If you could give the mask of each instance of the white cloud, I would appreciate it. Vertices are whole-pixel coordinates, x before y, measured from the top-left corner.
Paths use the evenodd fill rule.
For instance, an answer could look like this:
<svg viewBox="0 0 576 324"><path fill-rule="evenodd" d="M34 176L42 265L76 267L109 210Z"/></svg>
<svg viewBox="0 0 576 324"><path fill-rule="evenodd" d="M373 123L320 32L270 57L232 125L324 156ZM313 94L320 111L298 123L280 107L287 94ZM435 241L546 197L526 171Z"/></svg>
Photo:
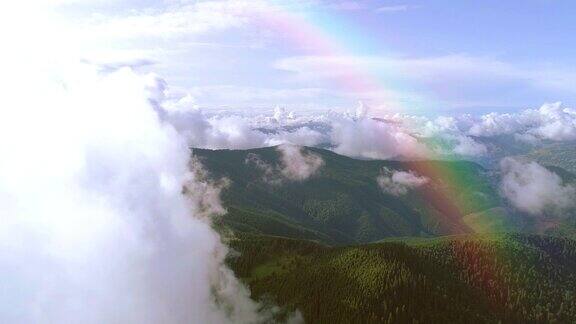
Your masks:
<svg viewBox="0 0 576 324"><path fill-rule="evenodd" d="M366 105L363 101L359 101L358 105L355 112L355 116L357 120L363 119L367 116L370 109L370 107Z"/></svg>
<svg viewBox="0 0 576 324"><path fill-rule="evenodd" d="M168 117L190 140L190 146L217 149L224 148L245 149L289 143L297 145L315 146L322 143L332 144L334 152L348 156L365 158L384 159L397 157L418 158L425 158L430 151L425 145L421 143L405 129L397 125L369 118L357 118L338 114L326 116L309 117L309 122L301 123L300 119L271 118L261 119L262 123L255 123L255 118L235 116L223 116L207 117L200 111L194 111L186 114L172 115ZM321 129L312 129L310 125L317 124L321 125ZM270 129L264 133L261 128ZM285 127L292 128L287 131ZM317 118L321 123L316 122Z"/></svg>
<svg viewBox="0 0 576 324"><path fill-rule="evenodd" d="M473 122L469 130L469 134L476 136L482 136L487 137L514 133L520 131L522 128L522 123L515 114L506 114L490 113L480 117L480 120Z"/></svg>
<svg viewBox="0 0 576 324"><path fill-rule="evenodd" d="M261 159L260 155L253 153L249 153L245 160L245 164L252 166L262 172L262 181L272 185L282 185L286 180L291 181L303 181L316 174L324 164L323 159L318 155L301 146L290 144L283 144L276 147L276 149L280 155L279 164L273 165Z"/></svg>
<svg viewBox="0 0 576 324"><path fill-rule="evenodd" d="M22 76L27 80L22 90L16 82L3 97L4 104L0 110L0 146L4 152L0 164L0 269L4 282L0 305L0 321L10 323L66 322L101 323L111 322L142 323L178 322L225 323L258 321L265 316L258 313L258 305L251 301L247 289L236 280L223 261L228 251L210 225L209 215L224 212L218 201L219 185L205 180L196 161L189 159L190 153L184 139L172 126L159 118L157 108L149 101L156 91L150 88L149 78L143 78L127 68L103 75L86 66L75 66L72 74L62 73L55 83L49 78L41 79L38 69ZM35 96L20 96L21 91L33 92ZM182 194L183 186L191 193L188 197Z"/></svg>
<svg viewBox="0 0 576 324"><path fill-rule="evenodd" d="M190 91L195 97L204 102L233 103L236 105L249 105L252 107L268 107L279 104L300 103L303 101L312 101L319 97L332 93L324 88L276 88L254 87L227 85L220 85L218 86L209 86L193 87Z"/></svg>
<svg viewBox="0 0 576 324"><path fill-rule="evenodd" d="M497 107L509 105L511 100L515 101L513 105L522 105L528 103L525 98L539 98L536 94L543 93L574 97L576 90L569 85L576 83L576 74L569 68L545 66L527 66L494 58L466 55L448 55L446 56L414 58L406 57L362 56L304 56L288 57L277 61L274 66L279 70L291 72L296 80L311 82L324 82L350 79L349 71L368 71L372 74L381 76L380 87L390 93L388 107L397 108L394 98L401 103L410 102L420 106L428 104L436 109L442 104L447 109L472 106ZM506 104L500 102L492 97L495 90L504 87L511 90ZM422 90L418 95L428 97L425 101L397 85L407 83ZM425 91L429 88L436 89L432 94ZM413 108L405 104L398 107Z"/></svg>
<svg viewBox="0 0 576 324"><path fill-rule="evenodd" d="M562 107L561 103L543 104L539 109L529 109L513 114L501 114L493 113L481 116L479 120L475 121L468 132L472 135L489 137L491 136L507 134L515 134L525 138L535 138L559 141L572 140L576 140L576 112L574 109Z"/></svg>
<svg viewBox="0 0 576 324"><path fill-rule="evenodd" d="M270 132L266 133L256 127L252 118L233 115L219 114L211 117L206 115L199 109L183 109L179 110L166 112L166 117L188 140L189 146L197 148L220 149L246 149L273 146L285 143L313 146L317 145L327 140L327 135L306 127L299 127L293 130L283 130L276 120L272 118L264 125L273 127ZM168 102L168 106L174 105Z"/></svg>
<svg viewBox="0 0 576 324"><path fill-rule="evenodd" d="M94 15L84 25L84 29L79 31L84 35L96 38L115 39L137 39L144 37L172 38L187 35L194 35L244 26L249 20L250 16L266 3L258 0L253 1L227 0L225 1L202 1L187 3L178 3L174 5L157 8L141 8L130 10L127 14L119 15Z"/></svg>
<svg viewBox="0 0 576 324"><path fill-rule="evenodd" d="M290 144L306 146L316 146L319 144L328 142L329 140L328 136L319 132L320 131L313 130L305 126L289 132L281 132L274 136L272 136L268 142L271 145Z"/></svg>
<svg viewBox="0 0 576 324"><path fill-rule="evenodd" d="M266 135L252 128L246 119L236 116L218 116L210 118L198 109L184 111L168 112L166 117L188 140L189 146L199 148L222 149L226 148L231 149L245 149L266 146L267 139Z"/></svg>
<svg viewBox="0 0 576 324"><path fill-rule="evenodd" d="M569 141L576 140L576 110L563 106L558 102L545 104L537 109L527 109L514 113L489 113L481 116L461 115L431 119L423 117L404 115L397 115L397 119L406 128L425 137L442 137L448 139L456 140L461 149L453 148L457 151L469 151L470 155L479 155L487 153L485 147L473 139L473 137L492 137L506 135L528 143L537 144L540 140L563 141Z"/></svg>
<svg viewBox="0 0 576 324"><path fill-rule="evenodd" d="M424 157L429 151L425 145L418 142L418 140L404 129L393 124L370 118L362 118L358 119L346 118L334 118L330 135L335 152L348 156L378 159L387 159L401 156L405 157L414 158Z"/></svg>
<svg viewBox="0 0 576 324"><path fill-rule="evenodd" d="M332 1L324 5L327 8L336 10L353 11L365 9L367 8L366 4L360 1L342 0L340 1Z"/></svg>
<svg viewBox="0 0 576 324"><path fill-rule="evenodd" d="M524 162L511 158L506 158L501 161L500 166L502 174L501 187L502 194L517 208L522 211L535 215L550 214L560 211L575 205L576 193L576 189L573 185L565 184L559 176L540 165L535 162Z"/></svg>
<svg viewBox="0 0 576 324"><path fill-rule="evenodd" d="M535 114L536 124L534 128L528 130L528 133L545 139L560 140L576 140L576 111L572 109L563 108L560 103L543 105L537 112L525 112L528 114Z"/></svg>
<svg viewBox="0 0 576 324"><path fill-rule="evenodd" d="M293 57L277 62L276 67L298 76L296 85L288 83L295 79L277 71L266 71L269 61L277 57L264 51L253 50L285 39L285 33L272 27L293 23L289 18L309 18L314 11L330 7L351 10L372 7L361 1L317 1L313 0L285 2L262 0L182 1L139 2L132 0L104 1L50 0L34 2L33 6L45 2L61 4L51 25L62 25L56 30L45 30L36 24L23 25L24 33L44 33L54 35L66 35L66 41L34 44L35 51L47 47L62 48L60 54L67 56L75 55L112 68L125 64L155 63L154 69L169 77L170 83L191 88L195 85L203 95L195 95L198 105L204 107L210 106L242 108L267 105L286 104L303 110L310 107L344 105L359 99L364 99L376 108L409 109L430 108L451 109L455 107L511 107L542 100L553 95L568 101L576 96L576 90L570 85L576 83L576 76L572 69L563 66L541 65L528 66L495 58L460 54L435 57L381 57L369 56ZM344 81L363 77L377 79L374 86L366 89L336 89L330 79L336 77ZM387 12L409 10L419 6L400 3L381 6L380 11ZM256 57L266 64L256 64L261 71L255 73L250 69L239 69L241 61L250 67ZM503 87L510 92L505 102L491 95ZM286 18L285 24L274 24L274 14L288 13L277 17ZM13 1L4 7L23 6ZM243 74L242 78L234 79L233 74ZM268 84L261 88L249 84ZM9 21L4 27L11 30ZM311 80L322 80L311 84Z"/></svg>
<svg viewBox="0 0 576 324"><path fill-rule="evenodd" d="M192 156L189 163L190 174L188 175L184 184L184 193L186 197L192 201L193 212L196 217L208 219L214 215L222 215L226 213L226 211L221 202L220 197L221 191L230 185L230 180L226 178L219 179L215 181L210 179L210 176L208 172L203 166L196 156Z"/></svg>
<svg viewBox="0 0 576 324"><path fill-rule="evenodd" d="M482 144L477 142L470 137L466 136L457 136L456 139L457 143L453 149L453 152L460 155L469 156L482 156L487 154L488 150L486 146Z"/></svg>
<svg viewBox="0 0 576 324"><path fill-rule="evenodd" d="M401 12L420 8L420 6L410 5L391 5L387 6L383 6L379 7L374 11L381 13L386 13Z"/></svg>
<svg viewBox="0 0 576 324"><path fill-rule="evenodd" d="M401 171L391 170L387 168L383 168L382 174L378 176L376 180L379 186L384 192L397 196L399 196L407 194L409 190L420 187L428 183L429 179L426 177L417 175L417 174L411 171Z"/></svg>
<svg viewBox="0 0 576 324"><path fill-rule="evenodd" d="M505 135L520 141L536 145L541 140L568 141L576 139L576 112L572 109L562 107L559 103L543 105L540 109L528 109L512 114L504 114L492 113L476 117L471 115L440 116L433 119L421 116L396 114L371 117L374 110L361 102L355 111L344 113L295 113L278 107L274 110L269 109L267 114L253 115L232 114L228 111L204 113L196 107L194 97L180 93L181 97L165 98L160 104L168 110L167 117L181 132L188 134L190 146L215 149L226 148L243 149L278 145L284 143L308 146L324 145L330 147L334 152L353 157L380 159L404 158L415 159L429 158L438 153L439 157L457 155L469 158L484 157L489 156L494 146L489 143L484 144L481 139Z"/></svg>
<svg viewBox="0 0 576 324"><path fill-rule="evenodd" d="M296 114L283 108L277 107L266 114L241 114L226 110L204 112L196 105L196 99L187 92L173 89L163 80L157 77L150 77L148 82L154 91L153 98L162 116L187 138L191 147L214 149L245 149L279 145L285 143L308 146L326 145L337 153L353 157L380 159L407 158L412 159L431 158L435 152L439 157L457 155L472 158L489 155L492 147L480 142L477 138L507 135L520 141L537 144L539 140L567 141L576 139L576 112L572 109L562 107L559 103L543 105L540 109L528 109L512 114L491 113L477 117L469 115L441 116L432 119L420 116L396 114L375 118L371 116L373 109L361 102L355 112L340 113L330 112L321 114L313 112Z"/></svg>
<svg viewBox="0 0 576 324"><path fill-rule="evenodd" d="M323 159L318 155L312 152L306 151L300 146L289 144L277 145L277 149L280 153L281 167L280 171L282 175L288 179L295 181L302 181L307 179L318 172L320 168L324 165Z"/></svg>

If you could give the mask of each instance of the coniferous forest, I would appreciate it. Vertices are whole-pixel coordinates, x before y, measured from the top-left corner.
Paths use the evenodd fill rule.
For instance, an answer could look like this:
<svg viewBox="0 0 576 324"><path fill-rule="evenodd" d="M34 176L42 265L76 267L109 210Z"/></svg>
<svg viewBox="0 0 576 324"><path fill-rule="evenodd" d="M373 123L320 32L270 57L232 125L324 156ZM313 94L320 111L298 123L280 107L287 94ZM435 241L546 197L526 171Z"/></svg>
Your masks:
<svg viewBox="0 0 576 324"><path fill-rule="evenodd" d="M281 321L298 310L307 323L570 323L576 321L576 241L572 240L574 218L566 217L557 220L560 227L541 229L538 222L510 208L494 188L497 176L474 162L426 161L415 162L355 160L319 149L308 149L322 157L325 163L319 174L305 181L286 181L274 183L262 177L264 171L247 162L249 154L255 155L270 166L278 165L278 152L273 148L244 151L220 151L196 150L195 154L204 164L211 179L229 179L221 195L227 212L214 223L233 249L228 261L237 276L251 289L252 298L281 308L276 318ZM397 196L381 191L374 180L383 168L402 170L443 170L444 187L432 186ZM561 170L570 181L573 175L569 171ZM457 206L450 206L453 201L462 202ZM433 179L436 174L425 174Z"/></svg>
<svg viewBox="0 0 576 324"><path fill-rule="evenodd" d="M512 234L485 236L462 236L433 239L402 240L347 247L329 247L308 241L266 236L241 236L230 243L240 256L229 259L233 269L249 286L254 298L270 301L283 306L286 311L300 310L307 323L559 323L573 323L576 319L576 242L572 240L534 235Z"/></svg>

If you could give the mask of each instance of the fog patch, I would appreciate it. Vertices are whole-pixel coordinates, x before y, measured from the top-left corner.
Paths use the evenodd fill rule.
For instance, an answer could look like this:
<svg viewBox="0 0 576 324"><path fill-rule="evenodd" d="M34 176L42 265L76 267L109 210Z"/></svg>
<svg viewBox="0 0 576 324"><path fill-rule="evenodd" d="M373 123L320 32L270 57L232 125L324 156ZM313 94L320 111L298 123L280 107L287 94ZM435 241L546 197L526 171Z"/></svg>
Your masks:
<svg viewBox="0 0 576 324"><path fill-rule="evenodd" d="M425 185L430 181L427 177L419 175L412 171L397 171L384 167L382 170L382 174L377 177L377 182L382 191L395 196L399 196L407 194L409 190L421 187Z"/></svg>

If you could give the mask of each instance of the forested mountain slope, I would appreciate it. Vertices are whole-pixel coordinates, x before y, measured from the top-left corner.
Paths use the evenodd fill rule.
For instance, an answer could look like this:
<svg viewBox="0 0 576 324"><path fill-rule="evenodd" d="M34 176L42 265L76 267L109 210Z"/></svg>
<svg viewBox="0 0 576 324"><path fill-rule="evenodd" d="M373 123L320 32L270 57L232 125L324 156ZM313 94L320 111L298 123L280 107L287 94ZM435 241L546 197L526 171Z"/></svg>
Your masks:
<svg viewBox="0 0 576 324"><path fill-rule="evenodd" d="M322 159L323 165L307 178L294 180L282 177L283 160L279 150L273 147L253 150L194 150L194 155L203 162L211 179L229 179L221 197L227 212L214 224L222 230L233 251L229 260L232 269L249 287L255 299L281 307L279 318L296 310L300 312L307 323L522 323L552 322L565 323L576 321L576 242L568 238L519 233L536 231L535 220L512 210L498 193L498 175L472 162L458 161L395 161L355 160L323 149L304 148L303 154L312 154ZM386 173L407 172L429 179L425 185L410 188L400 193L383 190L376 179ZM571 233L574 229L568 216L552 233L562 235ZM563 178L572 181L573 174L559 168L552 169Z"/></svg>
<svg viewBox="0 0 576 324"><path fill-rule="evenodd" d="M239 232L273 235L315 240L329 244L350 244L370 242L388 237L403 236L431 236L474 232L477 226L490 226L490 215L482 216L481 212L504 206L494 186L489 172L476 163L463 161L421 161L415 162L358 160L342 156L327 150L304 147L305 152L320 156L324 163L317 173L307 179L299 181L288 180L266 172L249 161L254 156L276 170L281 165L280 154L274 147L249 150L206 150L194 149L194 155L200 159L209 171L212 178L228 178L231 185L221 193L227 212L219 223ZM383 167L391 171L408 171L431 180L426 185L408 190L404 194L396 195L384 191L378 186L377 177L382 174ZM518 230L523 223L511 215L502 223L497 224L496 230ZM468 214L476 214L476 218L464 219Z"/></svg>
<svg viewBox="0 0 576 324"><path fill-rule="evenodd" d="M430 239L412 239L345 247L328 247L309 241L272 237L242 235L230 243L240 256L230 260L233 269L250 287L253 297L280 305L287 311L299 310L307 323L539 323L572 323L576 321L576 242L569 239L520 234L503 235L468 235Z"/></svg>

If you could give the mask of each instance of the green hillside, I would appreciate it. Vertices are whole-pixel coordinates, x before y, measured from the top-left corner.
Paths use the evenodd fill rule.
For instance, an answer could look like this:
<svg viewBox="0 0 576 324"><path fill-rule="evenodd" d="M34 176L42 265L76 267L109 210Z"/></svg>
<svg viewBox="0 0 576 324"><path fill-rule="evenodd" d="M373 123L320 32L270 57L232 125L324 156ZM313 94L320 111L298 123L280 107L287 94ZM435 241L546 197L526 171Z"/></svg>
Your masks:
<svg viewBox="0 0 576 324"><path fill-rule="evenodd" d="M529 152L525 156L538 162L543 165L561 168L566 170L572 173L576 173L576 142L569 142L567 143L554 143L542 146Z"/></svg>
<svg viewBox="0 0 576 324"><path fill-rule="evenodd" d="M576 242L570 239L514 234L515 235L464 236L430 239L411 239L348 247L329 247L308 241L282 238L242 235L230 244L241 256L230 260L232 268L249 285L254 298L281 305L285 311L299 310L307 323L560 323L576 322Z"/></svg>
<svg viewBox="0 0 576 324"><path fill-rule="evenodd" d="M325 163L317 174L303 181L283 180L245 160L255 156L277 173L281 164L280 154L275 147L243 151L225 150L194 150L194 154L203 162L212 178L228 178L230 184L221 195L228 213L217 220L215 225L231 235L225 235L233 251L228 264L249 287L254 298L267 304L280 306L279 320L298 309L307 323L566 323L576 322L576 242L568 238L576 234L574 217L538 219L526 217L505 205L497 190L498 175L473 162L457 161L371 161L351 159L323 149L305 148L306 153L319 155ZM383 170L410 171L430 179L429 183L398 196L382 191L376 180ZM574 175L563 169L550 166L561 177L572 182ZM519 232L545 232L558 237L523 234Z"/></svg>
<svg viewBox="0 0 576 324"><path fill-rule="evenodd" d="M236 232L282 236L319 241L324 243L341 245L373 242L387 237L408 236L430 237L439 235L469 233L475 230L464 220L464 216L503 206L501 199L491 183L490 174L476 163L461 161L425 161L415 162L355 160L326 150L310 148L304 150L321 156L325 163L318 173L305 181L283 181L281 185L271 184L263 180L263 171L245 162L250 153L273 167L279 165L279 154L274 147L250 150L194 150L194 154L201 160L214 178L226 177L231 180L230 185L221 195L228 212L217 224L229 227ZM406 195L396 196L383 192L375 181L383 167L393 170L412 171L431 179L431 184L408 191ZM495 224L515 231L519 225L511 221L504 224ZM482 214L477 215L474 222L481 222Z"/></svg>

